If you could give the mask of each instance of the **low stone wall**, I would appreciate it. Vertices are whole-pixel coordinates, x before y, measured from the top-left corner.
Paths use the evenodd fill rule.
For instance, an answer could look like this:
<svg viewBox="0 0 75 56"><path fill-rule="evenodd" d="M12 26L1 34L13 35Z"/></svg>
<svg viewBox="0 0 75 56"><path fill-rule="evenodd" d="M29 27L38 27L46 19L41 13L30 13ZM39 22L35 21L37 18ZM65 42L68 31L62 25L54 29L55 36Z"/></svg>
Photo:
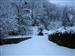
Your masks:
<svg viewBox="0 0 75 56"><path fill-rule="evenodd" d="M22 37L24 38L21 37L19 38L10 38L4 39L0 39L0 46L3 45L12 44L16 44L21 42L25 40L31 39L31 37L24 37L26 38Z"/></svg>

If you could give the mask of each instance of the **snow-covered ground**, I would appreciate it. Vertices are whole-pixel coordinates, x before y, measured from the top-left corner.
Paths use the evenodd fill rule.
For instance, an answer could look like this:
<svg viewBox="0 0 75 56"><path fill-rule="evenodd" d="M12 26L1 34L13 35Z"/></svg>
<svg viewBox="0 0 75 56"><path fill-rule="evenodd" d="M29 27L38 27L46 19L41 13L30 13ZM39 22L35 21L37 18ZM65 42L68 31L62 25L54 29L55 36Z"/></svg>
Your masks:
<svg viewBox="0 0 75 56"><path fill-rule="evenodd" d="M66 27L66 29L65 31L64 27L61 27L57 29L48 31L49 32L45 31L43 31L49 34L47 35L52 34L58 32L60 32L64 33L66 31L66 32L70 32L71 30L71 33L75 33L75 26L73 27Z"/></svg>
<svg viewBox="0 0 75 56"><path fill-rule="evenodd" d="M0 56L74 56L75 54L75 49L70 49L65 47L59 46L52 42L48 41L48 36L46 35L42 36L38 36L36 35L37 33L36 32L37 30L35 26L35 30L34 33L33 31L34 35L32 35L32 39L27 40L22 42L18 44L7 45L1 46L0 47Z"/></svg>

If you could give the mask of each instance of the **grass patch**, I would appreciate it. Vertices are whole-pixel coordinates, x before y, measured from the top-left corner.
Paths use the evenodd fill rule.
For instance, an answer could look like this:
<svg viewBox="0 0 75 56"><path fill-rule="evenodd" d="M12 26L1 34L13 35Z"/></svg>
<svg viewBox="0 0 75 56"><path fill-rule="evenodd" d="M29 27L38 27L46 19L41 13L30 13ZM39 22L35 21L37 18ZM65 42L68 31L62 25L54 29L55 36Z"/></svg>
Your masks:
<svg viewBox="0 0 75 56"><path fill-rule="evenodd" d="M48 40L53 42L61 46L67 47L70 48L75 49L75 33L61 33L59 32L48 36Z"/></svg>

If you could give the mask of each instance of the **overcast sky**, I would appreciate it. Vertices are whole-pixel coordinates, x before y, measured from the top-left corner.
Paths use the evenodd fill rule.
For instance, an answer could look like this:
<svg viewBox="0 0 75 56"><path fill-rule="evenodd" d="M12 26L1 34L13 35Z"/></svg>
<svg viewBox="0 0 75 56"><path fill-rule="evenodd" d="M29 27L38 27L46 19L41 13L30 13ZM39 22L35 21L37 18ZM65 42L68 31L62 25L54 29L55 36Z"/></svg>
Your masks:
<svg viewBox="0 0 75 56"><path fill-rule="evenodd" d="M75 0L49 0L50 2L60 5L64 5L75 6Z"/></svg>

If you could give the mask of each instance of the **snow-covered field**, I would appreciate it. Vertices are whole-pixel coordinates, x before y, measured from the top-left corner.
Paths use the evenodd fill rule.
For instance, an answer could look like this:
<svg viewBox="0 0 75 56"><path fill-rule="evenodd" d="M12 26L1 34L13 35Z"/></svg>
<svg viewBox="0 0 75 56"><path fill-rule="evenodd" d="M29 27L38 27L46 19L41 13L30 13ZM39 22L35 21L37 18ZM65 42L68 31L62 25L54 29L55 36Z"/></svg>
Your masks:
<svg viewBox="0 0 75 56"><path fill-rule="evenodd" d="M34 35L32 35L32 39L30 39L26 41L20 42L22 43L9 45L0 46L0 56L74 56L75 54L75 49L71 49L64 47L56 45L56 44L49 41L48 40L48 36L47 35L41 36L37 36L36 33L37 35L36 31L38 30L35 30L34 33ZM36 29L36 28L35 27L35 29Z"/></svg>

